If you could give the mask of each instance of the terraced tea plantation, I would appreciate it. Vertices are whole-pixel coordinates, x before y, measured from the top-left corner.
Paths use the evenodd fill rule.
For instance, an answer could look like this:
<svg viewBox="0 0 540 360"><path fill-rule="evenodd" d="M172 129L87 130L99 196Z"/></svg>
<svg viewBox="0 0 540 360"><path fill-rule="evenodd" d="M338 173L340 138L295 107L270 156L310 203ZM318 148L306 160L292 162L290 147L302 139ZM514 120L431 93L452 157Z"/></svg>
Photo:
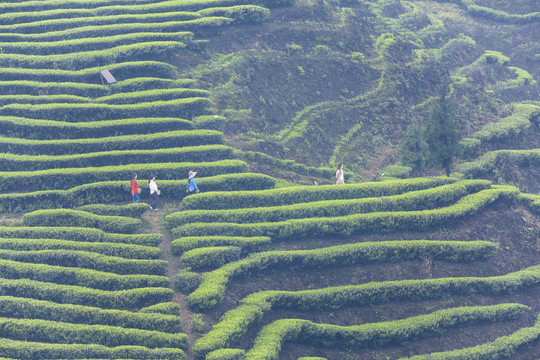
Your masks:
<svg viewBox="0 0 540 360"><path fill-rule="evenodd" d="M502 156L487 145L491 140L530 129L538 119L539 102L514 102L512 115L461 141L470 156L451 177L434 176L340 185L297 185L251 170L260 159L304 176L315 173L328 184L334 170L297 164L255 152L237 152L223 133L223 114L216 114L215 95L196 80L182 76L182 62L192 53L205 54L209 40L238 28L252 29L266 22L273 11L286 11L294 2L283 0L48 0L32 1L8 0L0 3L0 223L0 358L8 360L61 359L251 360L290 359L540 359L540 195L523 193L515 186L494 184L489 165ZM155 176L161 193L157 212L150 211L148 179ZM200 193L186 196L187 172L195 170ZM130 178L137 172L142 202L132 204ZM533 163L537 150L515 155ZM107 69L115 81L100 75ZM533 15L519 21L538 21Z"/></svg>
<svg viewBox="0 0 540 360"><path fill-rule="evenodd" d="M501 223L500 234L484 231L474 240L462 241L464 226L482 228L483 224L466 224L474 219L499 216L493 206L517 206L522 196L516 188L492 185L486 180L455 181L449 178L401 180L340 186L300 187L246 192L206 193L184 199L180 211L164 218L175 237L170 248L190 271L181 269L176 278L176 288L189 294L186 299L191 310L204 313L225 312L211 330L196 341L193 349L195 356L210 359L232 358L271 359L310 356L337 358L374 357L386 354L392 358L403 356L411 350L396 349L397 345L413 341L426 342L437 333L451 334L434 341L433 349L448 349L441 342L448 336L457 336L464 344L473 343L461 335L463 327L480 339L473 326L511 327L514 332L478 345L424 356L439 358L496 358L538 338L538 266L532 258L501 266L501 253L511 241ZM529 326L521 327L509 324L522 316L529 317ZM521 303L506 302L518 293Z"/></svg>

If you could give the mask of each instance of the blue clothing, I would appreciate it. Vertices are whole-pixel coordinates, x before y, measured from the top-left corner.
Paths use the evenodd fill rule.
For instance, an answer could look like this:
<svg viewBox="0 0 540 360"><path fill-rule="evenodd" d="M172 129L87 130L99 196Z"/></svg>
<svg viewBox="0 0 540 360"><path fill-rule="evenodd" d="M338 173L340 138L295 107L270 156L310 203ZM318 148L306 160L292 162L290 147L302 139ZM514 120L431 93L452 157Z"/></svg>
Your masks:
<svg viewBox="0 0 540 360"><path fill-rule="evenodd" d="M192 178L188 180L187 189L188 192L191 193L198 191L199 191L197 184L194 178Z"/></svg>
<svg viewBox="0 0 540 360"><path fill-rule="evenodd" d="M138 193L134 193L136 194L133 194L133 198L132 203L139 203L140 201L140 197Z"/></svg>

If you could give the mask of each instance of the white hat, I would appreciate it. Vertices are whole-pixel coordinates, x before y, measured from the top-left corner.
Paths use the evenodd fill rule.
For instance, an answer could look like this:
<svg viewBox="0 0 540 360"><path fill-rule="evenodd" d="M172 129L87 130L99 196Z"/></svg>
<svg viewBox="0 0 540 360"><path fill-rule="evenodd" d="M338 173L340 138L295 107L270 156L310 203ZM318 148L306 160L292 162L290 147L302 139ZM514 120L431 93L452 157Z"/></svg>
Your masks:
<svg viewBox="0 0 540 360"><path fill-rule="evenodd" d="M198 173L197 172L189 171L189 174L188 179L192 179L190 178L196 177L194 176Z"/></svg>

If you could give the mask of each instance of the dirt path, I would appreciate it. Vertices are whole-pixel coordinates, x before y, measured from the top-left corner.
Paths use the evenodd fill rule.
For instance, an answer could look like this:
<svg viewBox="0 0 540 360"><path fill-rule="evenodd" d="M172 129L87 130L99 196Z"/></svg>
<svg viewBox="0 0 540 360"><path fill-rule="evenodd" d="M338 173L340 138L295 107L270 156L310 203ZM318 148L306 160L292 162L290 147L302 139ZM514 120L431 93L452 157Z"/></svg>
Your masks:
<svg viewBox="0 0 540 360"><path fill-rule="evenodd" d="M174 239L172 233L167 229L166 229L162 218L164 214L163 211L151 211L149 210L143 214L142 218L147 221L149 225L148 230L149 233L159 233L163 234L163 240L159 246L159 248L163 250L161 260L168 261L167 276L170 280L170 288L174 290L174 278L182 266L179 257L171 254L170 245ZM188 337L189 347L186 352L188 356L188 360L193 360L192 348L196 337L194 330L193 332L192 320L193 315L189 309L184 295L179 293L175 293L172 300L172 301L180 305L181 312L180 316L183 323L183 331Z"/></svg>

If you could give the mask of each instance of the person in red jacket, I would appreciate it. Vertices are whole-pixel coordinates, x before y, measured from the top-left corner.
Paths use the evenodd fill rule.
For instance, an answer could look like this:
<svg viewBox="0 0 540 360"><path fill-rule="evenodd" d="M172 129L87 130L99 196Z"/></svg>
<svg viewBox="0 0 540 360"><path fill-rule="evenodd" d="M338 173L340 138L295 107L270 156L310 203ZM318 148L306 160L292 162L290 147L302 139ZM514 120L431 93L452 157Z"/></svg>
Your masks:
<svg viewBox="0 0 540 360"><path fill-rule="evenodd" d="M135 172L132 176L131 183L131 193L133 197L133 199L132 203L136 203L140 202L139 189L139 188L138 184L136 180L137 179L137 175Z"/></svg>

